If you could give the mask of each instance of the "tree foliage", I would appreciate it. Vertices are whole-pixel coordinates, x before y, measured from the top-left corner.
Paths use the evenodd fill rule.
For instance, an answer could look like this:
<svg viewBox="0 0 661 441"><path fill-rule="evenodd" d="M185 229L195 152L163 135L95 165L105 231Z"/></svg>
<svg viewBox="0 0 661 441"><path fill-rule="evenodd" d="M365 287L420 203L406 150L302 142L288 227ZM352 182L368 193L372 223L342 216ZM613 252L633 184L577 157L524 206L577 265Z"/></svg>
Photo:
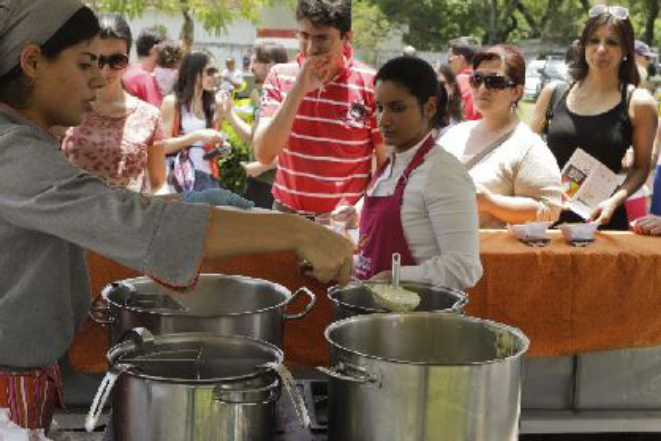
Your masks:
<svg viewBox="0 0 661 441"><path fill-rule="evenodd" d="M458 36L475 36L485 44L493 44L505 42L516 43L523 39L537 38L546 41L562 44L568 44L579 35L587 16L587 12L594 2L590 0L364 0L379 7L392 23L407 25L409 30L405 37L405 41L422 50L445 50L448 40ZM659 17L659 0L618 0L622 4L628 7L637 37L651 43L661 31L661 21Z"/></svg>
<svg viewBox="0 0 661 441"><path fill-rule="evenodd" d="M228 25L235 20L242 18L257 23L261 8L272 4L274 0L91 0L87 2L94 10L101 12L116 12L131 18L142 15L150 7L162 12L174 14L182 14L184 21L181 32L180 37L187 45L192 44L195 21L201 23L205 30L213 32L218 35L226 31Z"/></svg>

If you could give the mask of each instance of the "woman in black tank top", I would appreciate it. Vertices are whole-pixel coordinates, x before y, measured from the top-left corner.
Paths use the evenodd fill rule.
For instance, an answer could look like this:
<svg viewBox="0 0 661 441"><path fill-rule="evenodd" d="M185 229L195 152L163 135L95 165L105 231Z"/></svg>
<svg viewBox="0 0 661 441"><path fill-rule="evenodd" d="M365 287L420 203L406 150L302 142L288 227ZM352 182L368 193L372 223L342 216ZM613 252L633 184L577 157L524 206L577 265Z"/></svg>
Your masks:
<svg viewBox="0 0 661 441"><path fill-rule="evenodd" d="M591 218L604 225L605 229L627 230L628 224L624 201L642 186L648 176L650 157L657 123L655 102L648 93L636 88L639 78L633 55L634 34L627 10L621 7L609 7L598 5L590 10L590 17L584 28L578 49L578 58L576 64L576 81L568 88L562 88L562 97L553 104L553 118L548 122L547 142L562 169L576 149L580 148L597 159L615 173L620 173L623 156L631 145L634 150L634 163L624 182L611 197L601 203ZM556 84L551 84L544 89L537 103L532 125L534 131L541 133L546 123L546 113ZM570 222L583 221L578 215L566 210L561 216L560 222Z"/></svg>

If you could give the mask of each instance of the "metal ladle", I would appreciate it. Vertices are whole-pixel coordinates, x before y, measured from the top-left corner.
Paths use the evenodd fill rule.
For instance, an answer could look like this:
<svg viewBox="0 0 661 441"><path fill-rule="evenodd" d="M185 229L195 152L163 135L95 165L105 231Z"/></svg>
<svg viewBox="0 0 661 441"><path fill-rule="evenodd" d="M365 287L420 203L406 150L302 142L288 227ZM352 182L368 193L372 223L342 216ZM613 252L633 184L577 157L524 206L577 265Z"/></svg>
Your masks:
<svg viewBox="0 0 661 441"><path fill-rule="evenodd" d="M405 289L400 286L401 256L398 252L392 255L392 276L390 285L376 285L368 287L372 293L375 302L387 309L394 312L408 312L414 310L420 303L420 296L415 292Z"/></svg>

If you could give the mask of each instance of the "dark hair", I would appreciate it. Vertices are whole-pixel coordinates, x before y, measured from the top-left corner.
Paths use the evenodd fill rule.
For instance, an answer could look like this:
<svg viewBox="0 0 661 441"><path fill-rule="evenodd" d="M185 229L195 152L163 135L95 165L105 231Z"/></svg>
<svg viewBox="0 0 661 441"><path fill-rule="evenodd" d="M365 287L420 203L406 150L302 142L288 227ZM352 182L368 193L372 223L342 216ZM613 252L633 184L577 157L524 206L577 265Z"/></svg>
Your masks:
<svg viewBox="0 0 661 441"><path fill-rule="evenodd" d="M111 38L119 39L125 41L127 46L127 55L129 55L132 44L132 34L129 25L123 16L113 13L103 13L98 16L100 31L100 36L102 39Z"/></svg>
<svg viewBox="0 0 661 441"><path fill-rule="evenodd" d="M74 13L41 47L41 52L44 57L50 60L54 60L63 51L82 42L87 41L98 35L100 30L98 19L92 10L87 7L83 6ZM0 78L0 101L5 103L17 109L22 109L27 106L29 97L32 91L32 83L24 74L20 63Z"/></svg>
<svg viewBox="0 0 661 441"><path fill-rule="evenodd" d="M579 50L580 40L576 39L569 44L565 52L564 61L568 69L568 75L572 80L576 78L577 68L577 64L579 57Z"/></svg>
<svg viewBox="0 0 661 441"><path fill-rule="evenodd" d="M351 30L352 25L351 4L351 0L299 0L296 11L296 21L307 19L315 26L328 26L333 27L339 30L342 37Z"/></svg>
<svg viewBox="0 0 661 441"><path fill-rule="evenodd" d="M448 110L449 116L453 118L455 121L459 122L463 120L463 114L462 105L463 103L460 89L456 80L456 76L451 67L447 64L441 64L438 68L438 74L442 75L446 83L452 88L452 95L448 97Z"/></svg>
<svg viewBox="0 0 661 441"><path fill-rule="evenodd" d="M379 69L374 80L375 85L380 81L392 81L406 88L417 100L421 110L431 97L437 97L437 110L430 123L432 127L439 128L447 126L448 122L447 107L448 99L446 90L439 85L436 73L431 65L426 61L420 58L405 56L401 56L390 60Z"/></svg>
<svg viewBox="0 0 661 441"><path fill-rule="evenodd" d="M158 66L165 68L175 68L182 59L183 53L181 49L174 41L170 40L166 40L158 45L158 54L156 62Z"/></svg>
<svg viewBox="0 0 661 441"><path fill-rule="evenodd" d="M479 51L475 56L473 60L473 68L477 69L482 62L487 61L492 61L496 60L502 62L505 66L505 73L509 79L518 85L525 85L525 73L526 69L525 60L521 52L515 46L504 44L500 44Z"/></svg>
<svg viewBox="0 0 661 441"><path fill-rule="evenodd" d="M628 18L623 20L619 19L608 13L604 13L588 19L583 29L579 44L576 65L576 81L584 79L588 75L589 67L585 59L585 47L592 34L600 27L605 25L614 27L620 35L624 58L620 66L618 76L625 85L631 84L638 86L640 82L640 77L635 63L634 52L634 32L632 24Z"/></svg>
<svg viewBox="0 0 661 441"><path fill-rule="evenodd" d="M449 47L455 55L462 55L465 59L467 63L472 63L475 55L479 48L474 39L469 37L459 37L449 41Z"/></svg>
<svg viewBox="0 0 661 441"><path fill-rule="evenodd" d="M256 61L267 64L270 63L279 64L288 62L288 56L285 48L281 44L270 42L263 42L254 46L254 52Z"/></svg>
<svg viewBox="0 0 661 441"><path fill-rule="evenodd" d="M184 106L190 111L195 92L196 81L213 58L208 52L196 50L185 54L179 67L177 81L173 89L176 97L176 105L179 110ZM215 110L215 100L213 92L204 90L202 93L202 106L205 116L207 127L211 128L213 125Z"/></svg>
<svg viewBox="0 0 661 441"><path fill-rule="evenodd" d="M141 31L136 41L136 52L139 57L146 57L150 55L150 52L154 46L159 44L166 39L160 27L154 26L145 29Z"/></svg>

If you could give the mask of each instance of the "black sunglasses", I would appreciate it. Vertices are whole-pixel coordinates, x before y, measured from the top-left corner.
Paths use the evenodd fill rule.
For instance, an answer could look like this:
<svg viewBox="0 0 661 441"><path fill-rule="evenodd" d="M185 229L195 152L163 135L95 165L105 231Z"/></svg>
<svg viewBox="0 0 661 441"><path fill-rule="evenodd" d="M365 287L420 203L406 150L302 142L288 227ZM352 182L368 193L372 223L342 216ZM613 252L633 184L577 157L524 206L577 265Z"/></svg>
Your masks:
<svg viewBox="0 0 661 441"><path fill-rule="evenodd" d="M129 57L124 54L114 54L107 56L99 56L98 63L99 69L103 69L104 66L107 65L114 70L119 70L123 69L128 66L129 61Z"/></svg>
<svg viewBox="0 0 661 441"><path fill-rule="evenodd" d="M205 70L205 71L208 76L214 76L218 74L218 69L214 67L210 67Z"/></svg>
<svg viewBox="0 0 661 441"><path fill-rule="evenodd" d="M469 83L471 87L477 89L484 83L485 87L489 90L502 90L516 86L516 83L508 79L504 76L493 74L485 75L480 72L474 72L469 78Z"/></svg>

